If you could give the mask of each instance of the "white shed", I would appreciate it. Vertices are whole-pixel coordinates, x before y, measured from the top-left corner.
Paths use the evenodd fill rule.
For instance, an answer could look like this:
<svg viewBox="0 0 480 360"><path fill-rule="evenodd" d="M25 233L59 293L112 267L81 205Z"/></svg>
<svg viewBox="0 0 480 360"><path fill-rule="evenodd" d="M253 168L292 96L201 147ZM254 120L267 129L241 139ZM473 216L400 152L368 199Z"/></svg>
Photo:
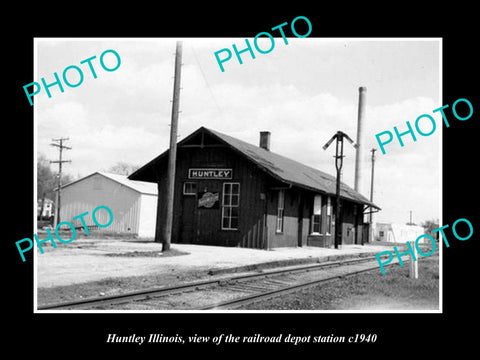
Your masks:
<svg viewBox="0 0 480 360"><path fill-rule="evenodd" d="M139 237L154 237L155 231L158 192L156 184L138 181L129 180L126 176L101 172L97 172L62 186L61 198L60 221L67 221L73 223L76 228L83 228L80 218L73 220L72 218L86 212L90 213L84 219L87 226L96 228L91 215L96 207L103 205L108 207L113 212L113 222L107 227L101 229L101 231L125 234L130 233ZM103 209L98 211L96 217L99 222L105 224L109 221L107 212ZM103 212L106 219L100 221Z"/></svg>
<svg viewBox="0 0 480 360"><path fill-rule="evenodd" d="M401 224L391 223L376 223L375 230L375 234L374 238L378 241L382 241L398 243L404 243L408 241L415 241L417 237L425 233L424 228L420 226L412 225ZM418 243L424 243L427 241L423 237Z"/></svg>

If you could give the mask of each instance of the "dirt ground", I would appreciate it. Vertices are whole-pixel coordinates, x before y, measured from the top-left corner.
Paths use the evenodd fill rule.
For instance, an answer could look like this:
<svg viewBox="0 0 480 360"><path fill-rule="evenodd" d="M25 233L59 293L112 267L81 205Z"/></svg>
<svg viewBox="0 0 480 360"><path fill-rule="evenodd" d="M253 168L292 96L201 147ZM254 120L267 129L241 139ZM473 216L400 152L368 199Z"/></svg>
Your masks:
<svg viewBox="0 0 480 360"><path fill-rule="evenodd" d="M410 279L408 267L402 267L395 265L395 270L391 267L384 276L379 272L370 272L348 277L344 279L310 288L302 291L262 302L255 303L241 309L244 310L364 310L368 311L401 310L439 310L439 256L430 256L419 260L419 279Z"/></svg>
<svg viewBox="0 0 480 360"><path fill-rule="evenodd" d="M35 258L36 294L37 306L58 303L139 290L173 285L202 279L229 276L229 274L211 276L212 270L221 270L272 262L277 262L302 259L308 261L317 259L362 253L375 253L391 249L391 247L368 245L364 246L358 245L343 246L341 250L309 247L299 248L281 248L267 251L254 249L234 248L179 244L172 244L171 252L161 253L161 244L136 239L112 238L99 239L91 238L79 238L68 244L58 244L57 249L44 245L44 255L37 250Z"/></svg>
<svg viewBox="0 0 480 360"><path fill-rule="evenodd" d="M172 252L161 253L161 245L152 241L146 241L131 239L103 239L88 238L76 240L67 244L59 243L55 249L48 243L44 243L44 253L40 254L38 249L34 260L36 269L36 286L40 288L62 286L122 277L187 272L193 269L200 272L215 269L230 268L267 262L314 258L382 251L385 247L373 246L349 245L340 250L310 247L294 248L276 248L272 250L265 250L181 244L172 244ZM172 253L176 256L168 256Z"/></svg>

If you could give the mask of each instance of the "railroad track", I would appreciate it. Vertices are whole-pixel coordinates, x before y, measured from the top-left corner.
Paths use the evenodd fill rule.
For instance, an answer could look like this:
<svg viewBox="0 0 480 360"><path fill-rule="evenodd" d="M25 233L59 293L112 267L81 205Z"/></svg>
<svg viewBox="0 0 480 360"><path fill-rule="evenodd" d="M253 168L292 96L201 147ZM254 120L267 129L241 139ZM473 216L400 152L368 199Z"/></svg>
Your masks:
<svg viewBox="0 0 480 360"><path fill-rule="evenodd" d="M207 305L199 310L219 310L234 309L260 301L265 300L298 291L332 281L338 280L348 276L352 276L379 269L377 261L369 261L359 261L352 264L341 266L334 271L333 274L321 274L327 276L310 280L300 280L299 282L292 285L275 286L271 287L267 286L263 291L258 291L250 295L220 302L213 305ZM398 264L398 261L388 264L386 267ZM320 271L323 269L317 269L313 271ZM405 259L403 263L407 263Z"/></svg>
<svg viewBox="0 0 480 360"><path fill-rule="evenodd" d="M250 303L278 296L352 275L374 270L380 271L376 260L374 256L291 267L251 274L226 277L213 280L200 281L169 287L165 287L102 297L86 299L79 301L39 306L37 310L98 309L111 309L120 310L124 309L151 310L211 310L232 309L240 307ZM386 266L397 265L395 261Z"/></svg>

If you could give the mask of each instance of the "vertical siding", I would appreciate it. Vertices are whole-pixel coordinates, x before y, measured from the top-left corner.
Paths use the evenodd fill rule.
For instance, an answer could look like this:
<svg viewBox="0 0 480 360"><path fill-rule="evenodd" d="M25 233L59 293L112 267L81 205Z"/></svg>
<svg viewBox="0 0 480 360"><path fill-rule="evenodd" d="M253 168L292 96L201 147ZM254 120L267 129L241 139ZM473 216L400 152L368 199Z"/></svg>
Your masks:
<svg viewBox="0 0 480 360"><path fill-rule="evenodd" d="M80 219L72 220L75 217L83 213L88 212L84 219L87 226L95 226L92 216L93 210L97 207L103 205L108 207L113 213L113 223L107 227L100 229L103 231L121 233L127 233L138 234L140 209L139 205L140 194L133 190L109 179L99 174L95 174L62 189L61 210L61 221L68 221L73 223L75 227L79 228L83 227ZM101 224L105 224L109 222L109 213L104 209L99 209L96 213L96 219Z"/></svg>
<svg viewBox="0 0 480 360"><path fill-rule="evenodd" d="M239 169L242 181L243 193L241 189L240 209L242 217L240 220L240 225L241 237L239 246L249 248L258 248L262 249L266 248L265 239L265 213L267 197L266 191L264 174L256 167L242 161L242 165Z"/></svg>
<svg viewBox="0 0 480 360"><path fill-rule="evenodd" d="M356 225L356 221L354 211L354 204L350 202L343 200L342 203L341 215L342 221L342 244L346 245L350 245L355 243L355 235L358 230L355 225ZM359 210L357 207L357 214Z"/></svg>
<svg viewBox="0 0 480 360"><path fill-rule="evenodd" d="M296 247L298 243L298 190L293 188L285 190L284 213L284 217L283 232L280 233L276 232L277 211L278 201L278 190L269 190L268 213L267 220L269 248L280 247Z"/></svg>
<svg viewBox="0 0 480 360"><path fill-rule="evenodd" d="M325 235L327 196L322 196L322 236L310 236L314 192L293 188L285 189L284 228L282 233L276 233L276 224L278 193L275 189L282 185L256 166L226 146L222 146L205 135L205 147L196 147L200 139L190 139L189 143L184 143L187 147L180 146L177 150L177 157L174 200L172 242L188 242L199 244L256 248L292 247L308 245L317 246L329 246L333 244L334 228L331 235ZM237 230L221 230L221 223L223 182L240 182L239 226ZM183 184L186 180L197 182L197 192L206 190L219 193L219 205L217 209L198 209L196 195L188 195L188 202L183 194ZM232 168L234 178L227 180L188 180L188 168ZM166 208L164 202L166 171L166 158L156 163L156 171L159 176L159 193L157 231L162 232ZM352 222L350 203L344 202L347 212L344 219L348 224ZM186 213L189 217L188 222L184 218ZM335 201L332 196L332 206ZM335 216L332 211L332 221Z"/></svg>
<svg viewBox="0 0 480 360"><path fill-rule="evenodd" d="M138 237L154 237L155 233L155 229L157 208L157 196L153 195L143 194L140 198L140 209L139 224Z"/></svg>
<svg viewBox="0 0 480 360"><path fill-rule="evenodd" d="M194 211L194 243L213 245L259 248L265 248L265 222L264 218L266 195L262 198L261 193L265 194L264 173L254 165L240 157L233 151L226 147L185 148L179 147L177 154L177 164L176 171L172 238L172 242L182 242L182 218L184 211ZM221 230L223 182L240 182L240 194L239 223L238 230ZM195 201L195 209L189 210L182 206L192 206L183 200L183 185L184 181L196 181L198 191L202 191L206 187L208 191L219 192L219 204L218 209L198 209ZM188 180L188 168L216 168L229 168L233 169L233 178L228 180ZM157 165L160 176L160 188L163 189L165 181L164 168L167 162L162 162ZM166 209L162 205L159 209L159 230L163 230L163 220ZM159 200L162 201L163 191L159 191Z"/></svg>

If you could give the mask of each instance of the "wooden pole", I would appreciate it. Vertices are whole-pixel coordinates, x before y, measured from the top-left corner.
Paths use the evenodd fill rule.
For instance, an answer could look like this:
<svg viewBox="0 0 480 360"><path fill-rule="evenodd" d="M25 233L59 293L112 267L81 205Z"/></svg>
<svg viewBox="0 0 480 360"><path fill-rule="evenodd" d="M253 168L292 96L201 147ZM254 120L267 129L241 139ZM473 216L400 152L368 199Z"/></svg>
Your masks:
<svg viewBox="0 0 480 360"><path fill-rule="evenodd" d="M72 148L64 145L63 142L70 139L68 138L51 139L55 142L50 144L52 146L59 147L59 160L51 161L49 163L59 163L59 170L57 178L57 186L56 199L55 208L54 225L54 229L60 223L60 219L61 197L61 190L62 168L62 164L65 162L71 163L71 160L63 160L62 155L63 149L71 150Z"/></svg>
<svg viewBox="0 0 480 360"><path fill-rule="evenodd" d="M174 88L174 92L172 104L171 124L170 135L170 145L168 162L167 179L166 208L164 230L162 236L162 252L170 250L173 220L174 196L175 180L175 171L176 161L177 139L178 119L180 96L181 63L182 59L182 42L177 40L176 47L175 67Z"/></svg>

